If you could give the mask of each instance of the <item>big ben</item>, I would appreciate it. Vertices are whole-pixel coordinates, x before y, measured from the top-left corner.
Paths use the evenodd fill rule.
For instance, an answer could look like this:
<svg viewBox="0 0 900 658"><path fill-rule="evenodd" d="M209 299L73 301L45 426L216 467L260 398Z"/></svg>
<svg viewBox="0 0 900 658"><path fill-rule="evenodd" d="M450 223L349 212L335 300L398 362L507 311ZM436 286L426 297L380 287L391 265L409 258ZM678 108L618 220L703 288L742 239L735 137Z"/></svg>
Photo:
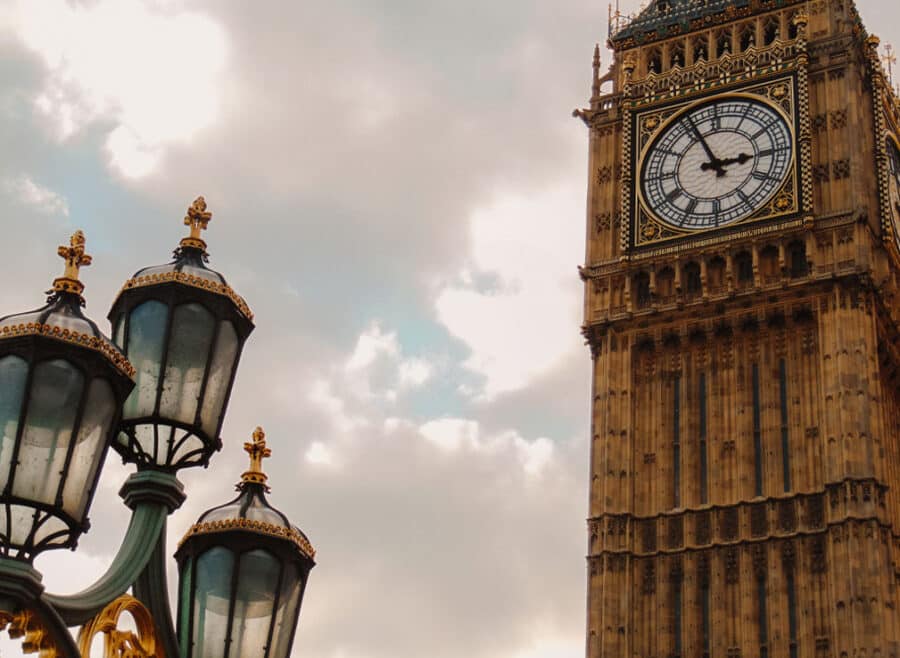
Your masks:
<svg viewBox="0 0 900 658"><path fill-rule="evenodd" d="M607 73L596 50L590 107L575 112L590 129L583 329L593 361L588 562L587 658L887 658L900 656L900 209L900 102L884 76L877 41L863 26L852 0L654 0L637 17L613 25L608 43L615 57Z"/></svg>

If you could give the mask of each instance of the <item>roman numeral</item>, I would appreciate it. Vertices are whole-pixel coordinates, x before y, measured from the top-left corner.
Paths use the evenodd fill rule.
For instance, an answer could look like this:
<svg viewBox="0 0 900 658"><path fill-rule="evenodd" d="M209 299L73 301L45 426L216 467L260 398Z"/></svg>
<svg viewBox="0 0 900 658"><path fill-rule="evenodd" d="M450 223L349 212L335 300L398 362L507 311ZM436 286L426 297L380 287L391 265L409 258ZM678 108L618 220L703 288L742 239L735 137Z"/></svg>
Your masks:
<svg viewBox="0 0 900 658"><path fill-rule="evenodd" d="M693 213L698 203L696 199L691 199L689 202L685 212L689 215Z"/></svg>
<svg viewBox="0 0 900 658"><path fill-rule="evenodd" d="M682 193L681 189L676 188L669 193L666 197L667 201L672 202L676 200Z"/></svg>

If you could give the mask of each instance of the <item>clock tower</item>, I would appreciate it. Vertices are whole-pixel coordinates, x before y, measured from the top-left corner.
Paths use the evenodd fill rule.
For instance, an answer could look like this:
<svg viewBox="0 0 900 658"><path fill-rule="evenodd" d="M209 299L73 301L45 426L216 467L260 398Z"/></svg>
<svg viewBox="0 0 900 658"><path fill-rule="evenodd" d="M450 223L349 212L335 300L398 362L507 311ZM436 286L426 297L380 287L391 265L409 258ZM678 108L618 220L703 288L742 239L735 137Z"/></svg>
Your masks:
<svg viewBox="0 0 900 658"><path fill-rule="evenodd" d="M845 658L900 657L900 143L900 102L885 80L876 39L863 27L852 0L654 0L637 16L612 22L609 42L614 64L604 73L596 49L590 107L575 111L590 131L584 331L593 360L587 638L587 658Z"/></svg>

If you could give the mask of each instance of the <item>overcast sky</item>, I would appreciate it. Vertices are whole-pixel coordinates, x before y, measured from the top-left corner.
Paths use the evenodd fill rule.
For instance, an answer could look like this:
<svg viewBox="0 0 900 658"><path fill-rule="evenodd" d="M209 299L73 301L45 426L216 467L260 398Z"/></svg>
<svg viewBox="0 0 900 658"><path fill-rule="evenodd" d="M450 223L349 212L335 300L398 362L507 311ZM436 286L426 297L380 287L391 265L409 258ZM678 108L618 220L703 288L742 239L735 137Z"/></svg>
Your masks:
<svg viewBox="0 0 900 658"><path fill-rule="evenodd" d="M275 456L267 464L274 503L309 535L318 553L303 607L293 656L322 658L576 658L583 655L588 455L589 355L579 336L587 131L570 113L588 100L592 44L606 38L607 4L593 0L286 0L277 2L144 0L0 0L0 208L6 256L0 260L0 315L35 308L62 265L55 252L76 228L84 229L94 264L84 272L89 316L102 321L120 284L140 267L165 262L183 234L184 210L203 193L214 216L206 237L212 261L256 312L257 328L246 347L223 433L225 447L208 469L182 473L190 498L169 524L170 551L202 510L227 500L247 461L241 447L256 425L264 425ZM56 552L37 560L49 590L62 594L86 585L104 569L121 540L129 516L115 493L129 472L111 455L92 509L93 528L75 554ZM900 44L900 11L892 1L862 0L860 7L868 26L892 25L882 38Z"/></svg>

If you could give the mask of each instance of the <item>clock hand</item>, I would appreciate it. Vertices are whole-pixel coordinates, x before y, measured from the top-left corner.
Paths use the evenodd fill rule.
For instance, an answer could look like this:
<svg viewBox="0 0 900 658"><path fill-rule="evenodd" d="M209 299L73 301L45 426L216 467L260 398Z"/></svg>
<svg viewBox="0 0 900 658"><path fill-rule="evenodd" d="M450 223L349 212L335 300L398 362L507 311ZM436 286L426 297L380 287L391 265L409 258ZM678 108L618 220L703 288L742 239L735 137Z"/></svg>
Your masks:
<svg viewBox="0 0 900 658"><path fill-rule="evenodd" d="M711 168L713 169L720 170L719 161L715 156L705 139L690 116L688 114L687 119L691 128L697 138L700 142L710 160L709 164L704 162L700 169L706 170Z"/></svg>
<svg viewBox="0 0 900 658"><path fill-rule="evenodd" d="M717 173L717 177L724 177L727 173L724 167L733 164L744 164L754 157L742 152L740 155L735 158L728 158L711 163L705 163L701 164L701 169L705 171L714 168Z"/></svg>
<svg viewBox="0 0 900 658"><path fill-rule="evenodd" d="M735 158L728 158L720 161L719 163L722 167L733 164L737 163L743 165L753 157L742 152Z"/></svg>

